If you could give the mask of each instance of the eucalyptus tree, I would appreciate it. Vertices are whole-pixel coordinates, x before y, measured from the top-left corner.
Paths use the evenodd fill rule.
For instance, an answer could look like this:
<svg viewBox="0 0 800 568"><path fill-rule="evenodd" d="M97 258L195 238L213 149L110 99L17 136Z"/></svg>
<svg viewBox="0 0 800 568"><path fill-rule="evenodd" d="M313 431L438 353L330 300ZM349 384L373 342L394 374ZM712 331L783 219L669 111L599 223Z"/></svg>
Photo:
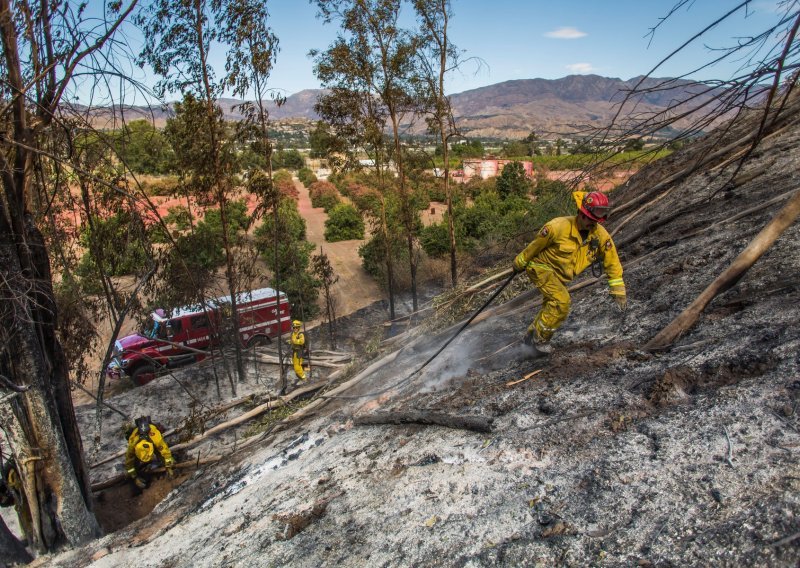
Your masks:
<svg viewBox="0 0 800 568"><path fill-rule="evenodd" d="M366 111L364 123L373 128L372 137L382 138L385 124L390 128L391 142L387 156L375 157L376 169L387 183L383 190L396 185L401 205L400 211L408 252L413 310L418 310L416 237L419 216L407 185L404 161L404 151L401 141L401 123L406 116L416 110L414 57L417 46L414 37L398 25L402 0L315 0L325 22L339 21L340 32L333 44L317 60L317 75L325 86L333 89L331 96L360 101ZM391 157L396 168L397 180L387 179L378 162L382 157Z"/></svg>
<svg viewBox="0 0 800 568"><path fill-rule="evenodd" d="M419 38L418 61L423 92L422 99L427 101L426 108L429 131L438 135L442 149L443 163L442 181L446 200L448 229L451 281L453 288L457 283L457 263L452 191L453 187L450 181L449 154L449 143L451 138L458 135L449 98L445 95L445 78L448 73L458 68L460 64L460 53L449 37L449 25L452 13L450 0L414 0L414 6L419 23L418 38Z"/></svg>
<svg viewBox="0 0 800 568"><path fill-rule="evenodd" d="M237 265L229 232L228 205L235 190L234 183L235 161L229 147L217 100L230 86L238 93L245 92L252 82L260 87L266 79L273 62L277 39L269 33L265 36L267 14L265 2L252 0L155 0L136 18L146 37L145 46L139 56L140 65L149 64L160 78L155 90L162 98L168 93L183 93L204 103L206 124L191 135L198 140L193 143L202 149L192 167L192 187L200 197L214 202L219 208L222 225L222 236L225 253L225 274L231 302L233 342L239 379L245 375L239 336L239 324L237 312L237 295L244 287L242 270ZM218 77L209 62L209 54L212 47L219 49L218 43L231 51L224 73ZM256 51L243 58L244 49Z"/></svg>
<svg viewBox="0 0 800 568"><path fill-rule="evenodd" d="M86 93L109 86L109 73L120 76L119 70L107 67L118 60L113 52L121 46L114 37L138 2L111 2L99 16L85 14L86 3L62 1L39 2L0 0L0 129L0 182L3 188L0 203L0 413L0 424L20 472L25 513L30 517L28 540L32 550L42 552L80 544L98 535L100 530L91 510L91 495L83 450L70 394L69 367L58 333L61 323L54 293L51 248L58 243L50 239L53 201L70 192L66 167L72 148L69 141L78 123L89 127L76 112L69 121L70 107L66 100L77 95L77 77ZM7 531L0 531L0 549L9 551ZM15 560L3 554L3 560Z"/></svg>

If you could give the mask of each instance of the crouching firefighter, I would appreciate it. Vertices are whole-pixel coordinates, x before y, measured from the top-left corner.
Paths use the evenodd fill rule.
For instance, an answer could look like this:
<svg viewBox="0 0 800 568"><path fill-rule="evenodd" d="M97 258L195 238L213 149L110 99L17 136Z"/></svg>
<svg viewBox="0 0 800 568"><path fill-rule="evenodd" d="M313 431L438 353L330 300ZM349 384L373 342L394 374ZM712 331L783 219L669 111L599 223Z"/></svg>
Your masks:
<svg viewBox="0 0 800 568"><path fill-rule="evenodd" d="M135 420L135 426L129 436L125 460L125 468L128 476L139 490L145 489L159 468L164 467L170 478L174 477L174 461L170 450L158 428L150 422L150 417L143 416Z"/></svg>
<svg viewBox="0 0 800 568"><path fill-rule="evenodd" d="M566 285L587 268L592 265L594 277L599 277L604 270L608 278L609 292L620 310L625 310L627 305L623 271L615 246L608 232L602 225L607 219L609 204L607 196L599 192L573 192L578 208L578 215L554 218L544 225L533 240L513 261L514 272L525 271L542 294L542 306L527 331L522 343L533 347L540 353L549 353L551 349L549 342L555 331L562 325L569 313L571 301Z"/></svg>

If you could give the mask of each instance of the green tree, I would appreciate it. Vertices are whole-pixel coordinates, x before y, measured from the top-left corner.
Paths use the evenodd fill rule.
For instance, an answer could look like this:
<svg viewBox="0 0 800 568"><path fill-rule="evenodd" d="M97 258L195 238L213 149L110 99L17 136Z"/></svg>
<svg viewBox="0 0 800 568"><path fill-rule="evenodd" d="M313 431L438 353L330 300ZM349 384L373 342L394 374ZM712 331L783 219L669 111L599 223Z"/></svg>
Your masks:
<svg viewBox="0 0 800 568"><path fill-rule="evenodd" d="M452 13L450 0L415 0L414 5L419 23L419 30L418 34L420 47L417 52L424 94L425 106L428 111L428 130L439 136L439 146L444 166L441 181L447 209L448 234L450 261L451 283L454 288L457 284L456 236L454 222L454 203L453 186L450 182L450 160L449 143L451 138L459 133L456 129L450 101L445 92L445 78L447 74L459 68L461 64L459 50L450 42L449 23ZM422 234L424 249L426 235Z"/></svg>
<svg viewBox="0 0 800 568"><path fill-rule="evenodd" d="M360 239L364 239L364 221L354 206L347 204L339 204L330 211L328 219L325 222L325 240L328 242L334 242L347 240Z"/></svg>
<svg viewBox="0 0 800 568"><path fill-rule="evenodd" d="M273 169L279 169L298 170L302 169L305 165L304 159L298 150L294 149L290 149L286 150L279 150L272 153L272 165Z"/></svg>
<svg viewBox="0 0 800 568"><path fill-rule="evenodd" d="M333 133L330 126L324 121L317 121L315 128L310 132L309 139L310 151L309 156L312 158L327 158L336 153L344 153L346 150L343 140Z"/></svg>
<svg viewBox="0 0 800 568"><path fill-rule="evenodd" d="M340 21L342 33L318 61L317 74L325 87L332 87L341 94L349 93L348 100L337 98L337 105L350 104L360 96L371 98L372 111L367 116L371 119L384 116L391 135L391 144L388 148L397 172L397 178L384 178L381 189L388 192L395 184L400 206L397 210L408 250L407 258L410 273L412 302L415 312L418 307L417 288L417 256L414 252L419 216L414 206L413 196L407 185L404 152L401 142L401 118L408 112L417 110L418 102L414 97L416 40L399 26L401 0L316 0L320 13L326 22ZM383 136L382 130L375 134Z"/></svg>
<svg viewBox="0 0 800 568"><path fill-rule="evenodd" d="M320 252L312 257L312 271L314 275L320 283L322 288L325 307L325 316L328 323L328 328L330 344L332 349L336 349L336 299L333 293L332 287L339 281L339 276L335 274L334 270L327 255L320 248Z"/></svg>
<svg viewBox="0 0 800 568"><path fill-rule="evenodd" d="M294 314L302 314L302 318L307 319L313 318L318 311L317 302L320 284L309 271L310 255L316 246L305 240L306 230L305 220L299 214L295 201L289 198L281 198L278 207L278 215L265 217L262 223L255 231L256 245L270 271L283 275L280 290L286 292ZM278 247L273 245L278 241Z"/></svg>
<svg viewBox="0 0 800 568"><path fill-rule="evenodd" d="M216 101L226 88L233 88L236 94L242 94L253 81L265 81L272 64L277 42L265 24L268 16L265 3L257 0L199 0L189 3L178 0L152 0L137 18L146 40L138 61L150 65L161 78L156 86L157 93L162 96L167 92L184 92L183 125L180 129L189 139L183 140L172 139L173 145L177 142L192 152L183 152L183 170L190 173L193 189L203 199L215 202L219 209L225 258L225 275L232 306L232 331L238 377L242 379L245 373L239 337L239 325L236 298L246 285L241 263L236 262L230 235L227 205L234 190L233 172L237 171L235 141L225 130L220 109ZM215 81L215 74L209 63L209 48L213 42L221 42L230 48L224 74ZM261 111L261 91L257 86L258 104ZM175 149L180 161L182 153ZM265 128L264 119L260 124Z"/></svg>
<svg viewBox="0 0 800 568"><path fill-rule="evenodd" d="M519 162L514 161L505 165L500 175L496 181L496 189L501 198L505 199L510 196L517 196L521 197L526 195L530 192L531 184L525 172L523 165Z"/></svg>
<svg viewBox="0 0 800 568"><path fill-rule="evenodd" d="M115 138L115 148L118 155L123 159L130 170L136 173L151 174L167 174L173 169L174 153L169 143L160 131L151 123L143 119L139 119L126 124Z"/></svg>

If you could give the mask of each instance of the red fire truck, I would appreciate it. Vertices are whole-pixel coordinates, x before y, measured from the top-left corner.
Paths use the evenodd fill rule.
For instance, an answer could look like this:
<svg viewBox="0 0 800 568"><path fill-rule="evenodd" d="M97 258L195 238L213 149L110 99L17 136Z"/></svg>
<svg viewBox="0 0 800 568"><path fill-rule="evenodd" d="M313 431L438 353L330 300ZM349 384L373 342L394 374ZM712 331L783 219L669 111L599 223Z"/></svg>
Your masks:
<svg viewBox="0 0 800 568"><path fill-rule="evenodd" d="M143 385L153 380L159 371L189 364L203 359L206 355L200 352L219 345L220 329L229 324L232 305L230 295L206 301L203 305L184 306L173 310L169 316L160 308L151 313L144 330L121 338L115 342L112 360L106 372L112 378L119 378L123 375L130 377L136 385ZM288 300L285 293L281 292L278 299L275 291L269 287L237 294L237 307L241 344L246 347L258 342L267 342L291 330L291 320Z"/></svg>

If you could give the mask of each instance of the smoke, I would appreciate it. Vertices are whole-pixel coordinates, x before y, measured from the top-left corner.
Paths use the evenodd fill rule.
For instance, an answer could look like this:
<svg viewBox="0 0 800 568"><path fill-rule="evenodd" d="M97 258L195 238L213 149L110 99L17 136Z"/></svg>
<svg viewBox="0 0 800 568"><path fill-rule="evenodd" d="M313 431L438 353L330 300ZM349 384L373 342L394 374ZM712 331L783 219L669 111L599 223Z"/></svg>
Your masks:
<svg viewBox="0 0 800 568"><path fill-rule="evenodd" d="M482 375L507 367L511 362L530 358L534 353L530 347L523 345L519 339L505 335L482 333L470 333L460 335L423 370L420 380L422 384L419 392L429 392L442 389L453 380L463 379L470 375Z"/></svg>

